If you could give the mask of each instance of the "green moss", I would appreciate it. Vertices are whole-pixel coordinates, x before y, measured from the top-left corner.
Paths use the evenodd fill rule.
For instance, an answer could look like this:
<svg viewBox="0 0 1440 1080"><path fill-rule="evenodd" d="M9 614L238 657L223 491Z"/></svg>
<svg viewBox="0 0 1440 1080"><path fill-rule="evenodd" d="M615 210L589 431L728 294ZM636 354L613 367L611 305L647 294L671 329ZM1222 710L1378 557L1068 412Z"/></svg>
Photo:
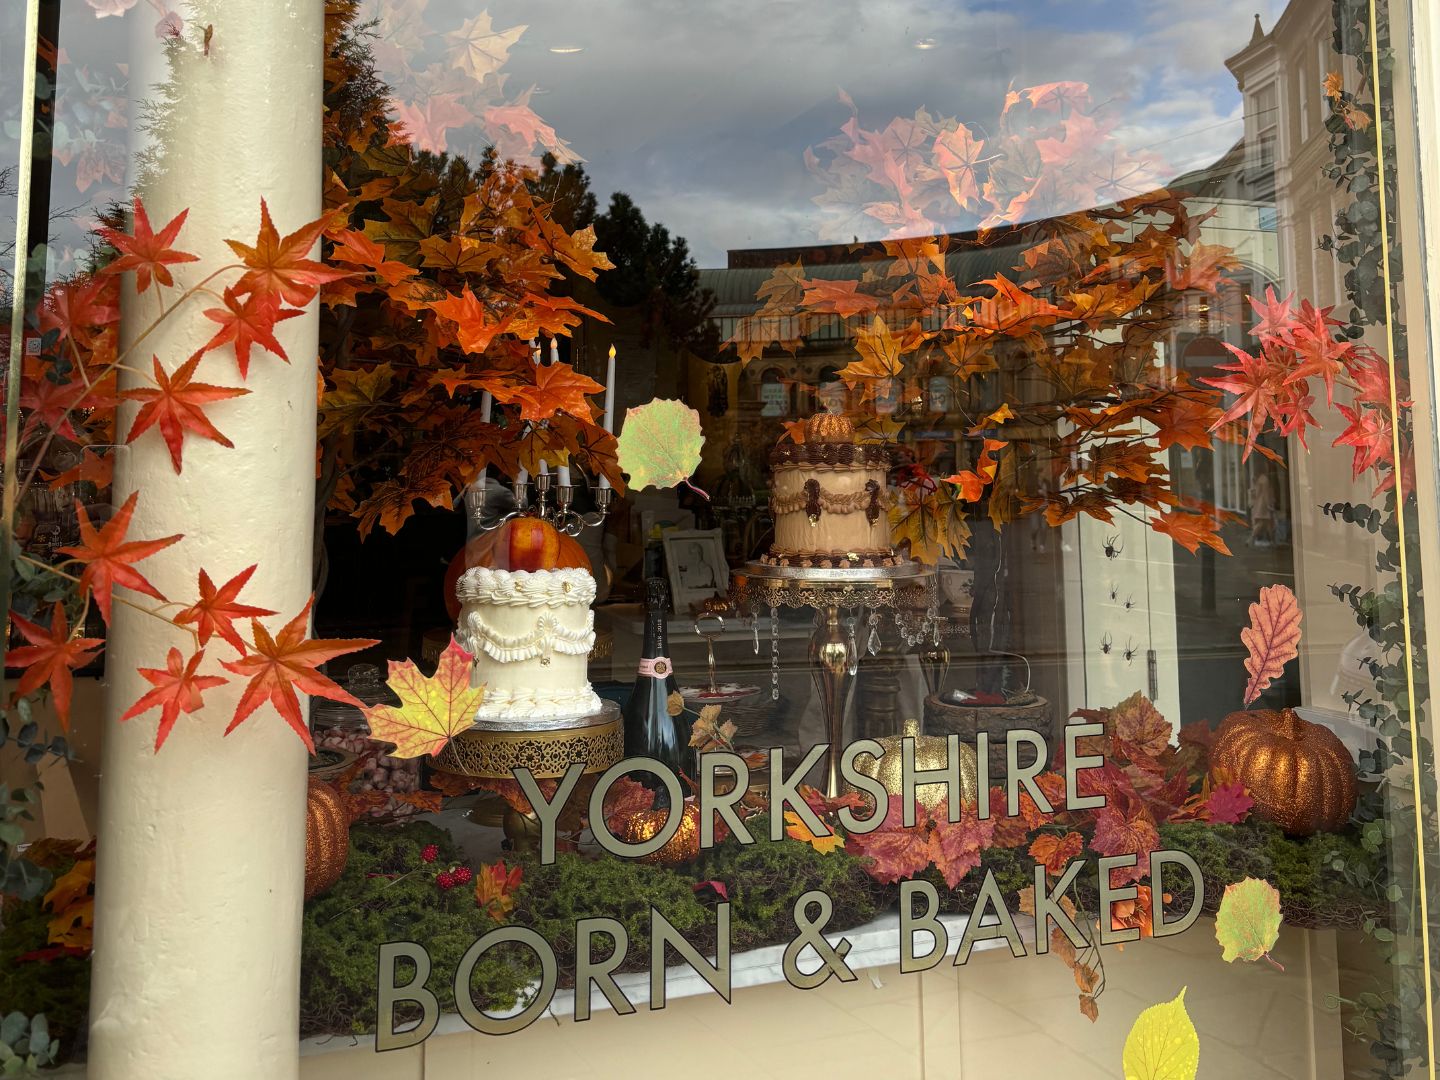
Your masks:
<svg viewBox="0 0 1440 1080"><path fill-rule="evenodd" d="M1379 869L1376 856L1366 851L1352 831L1292 839L1272 824L1256 820L1237 825L1216 825L1196 823L1167 824L1160 827L1162 847L1189 853L1200 867L1205 884L1204 912L1213 913L1218 907L1226 886L1249 877L1267 880L1279 890L1286 922L1292 925L1357 928L1367 914L1388 906L1370 883ZM1177 872L1175 882L1166 886L1179 910L1187 906L1193 891L1183 873Z"/></svg>
<svg viewBox="0 0 1440 1080"><path fill-rule="evenodd" d="M71 1060L83 1046L87 1038L90 977L89 957L65 957L51 961L19 960L22 955L47 948L50 913L44 910L41 897L24 903L8 900L0 917L0 1017L16 1010L28 1016L44 1013L52 1036L60 1041L61 1061ZM47 866L59 877L75 864L68 858Z"/></svg>
<svg viewBox="0 0 1440 1080"><path fill-rule="evenodd" d="M865 871L861 860L840 848L824 855L808 844L789 839L773 842L769 839L769 817L761 815L746 822L755 843L743 846L733 837L710 851L695 871L696 880L715 880L725 884L732 907L732 940L737 950L790 940L795 935L793 913L795 902L805 893L816 889L829 895L834 905L829 929L842 929L867 922L888 904L884 892Z"/></svg>
<svg viewBox="0 0 1440 1080"><path fill-rule="evenodd" d="M370 1032L375 1026L378 945L394 941L414 941L424 946L432 958L432 972L426 984L446 1011L454 1011L453 974L462 956L475 940L498 925L476 906L472 888L463 887L443 892L434 883L434 872L465 861L447 833L423 822L394 828L358 824L351 831L351 851L344 875L331 891L306 906L302 944L301 1031L305 1035L327 1032ZM539 971L533 955L524 949L491 949L476 966L471 985L472 1000L491 1012L515 1005L520 992ZM441 854L434 864L423 863L420 850L435 843ZM401 1007L396 1013L402 1021L409 1018ZM403 981L408 973L402 967L396 978Z"/></svg>
<svg viewBox="0 0 1440 1080"><path fill-rule="evenodd" d="M993 872L997 883L1011 910L1017 908L1019 891L1034 885L1034 862L1023 849L991 848L982 852L980 865L969 872L953 890L948 887L939 871L932 866L917 876L935 886L940 898L940 910L945 913L971 913L987 870Z"/></svg>
<svg viewBox="0 0 1440 1080"><path fill-rule="evenodd" d="M572 985L576 942L576 924L580 919L604 917L620 921L630 938L621 971L648 970L651 908L658 910L703 953L715 949L715 915L697 900L687 873L616 858L565 854L548 867L532 861L525 864L525 889L514 919L535 929L554 948L561 971L561 986ZM597 952L608 946L597 943Z"/></svg>

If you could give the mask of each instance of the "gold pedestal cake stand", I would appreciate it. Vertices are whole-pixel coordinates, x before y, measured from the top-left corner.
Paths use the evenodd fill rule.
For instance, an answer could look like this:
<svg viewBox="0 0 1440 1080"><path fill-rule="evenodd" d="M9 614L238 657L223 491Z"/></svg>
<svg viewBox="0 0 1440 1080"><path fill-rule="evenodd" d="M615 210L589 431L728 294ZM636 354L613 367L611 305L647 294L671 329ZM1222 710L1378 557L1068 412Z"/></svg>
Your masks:
<svg viewBox="0 0 1440 1080"><path fill-rule="evenodd" d="M585 774L600 773L623 758L624 738L620 707L611 701L603 701L601 710L589 715L565 720L531 720L479 721L471 729L455 736L433 760L437 769L475 778L511 780L515 769L526 768L537 779L560 779L576 761L583 764Z"/></svg>
<svg viewBox="0 0 1440 1080"><path fill-rule="evenodd" d="M863 568L802 568L751 562L732 575L732 598L740 610L753 615L768 611L771 618L772 694L777 693L778 667L778 611L781 607L814 609L816 615L808 655L825 720L829 750L826 760L826 790L829 797L840 796L839 754L845 744L845 723L848 701L862 654L872 648L859 646L856 620L845 626L841 620L841 610L864 612L878 620L878 612L888 609L908 646L918 646L935 627L938 602L937 579L933 570L910 560L893 567ZM867 619L866 634L875 635L875 620Z"/></svg>

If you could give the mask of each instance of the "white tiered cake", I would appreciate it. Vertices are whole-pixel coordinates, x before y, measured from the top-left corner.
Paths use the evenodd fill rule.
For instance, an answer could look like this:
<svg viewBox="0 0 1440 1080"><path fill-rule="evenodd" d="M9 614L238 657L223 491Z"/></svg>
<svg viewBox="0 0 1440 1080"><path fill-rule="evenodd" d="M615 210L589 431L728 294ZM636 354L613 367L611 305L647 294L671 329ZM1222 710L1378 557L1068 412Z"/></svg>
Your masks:
<svg viewBox="0 0 1440 1080"><path fill-rule="evenodd" d="M455 639L475 657L471 684L486 687L478 721L531 720L557 720L592 715L602 707L587 678L588 657L595 641L591 604L595 597L595 582L589 571L575 568L526 572L477 567L464 572L457 584L457 595L462 605Z"/></svg>

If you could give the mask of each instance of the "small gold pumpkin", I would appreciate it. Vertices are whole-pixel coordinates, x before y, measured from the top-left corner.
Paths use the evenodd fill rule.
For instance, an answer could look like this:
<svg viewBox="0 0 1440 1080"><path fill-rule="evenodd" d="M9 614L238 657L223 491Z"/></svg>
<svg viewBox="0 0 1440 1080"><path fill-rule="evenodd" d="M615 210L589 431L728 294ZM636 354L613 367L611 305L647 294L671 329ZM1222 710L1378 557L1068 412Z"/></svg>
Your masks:
<svg viewBox="0 0 1440 1080"><path fill-rule="evenodd" d="M332 784L310 777L307 794L305 870L305 899L309 900L327 891L336 884L344 870L348 858L349 836L349 815L338 791Z"/></svg>
<svg viewBox="0 0 1440 1080"><path fill-rule="evenodd" d="M648 855L639 857L636 861L664 866L673 866L693 861L700 854L700 816L698 803L691 797L684 802L681 821L672 838L656 851ZM639 844L654 837L664 829L668 822L671 810L663 808L638 811L626 822L619 835L620 839L629 844ZM717 822L716 841L721 838Z"/></svg>
<svg viewBox="0 0 1440 1080"><path fill-rule="evenodd" d="M902 734L876 740L884 749L884 754L878 760L868 755L858 755L855 764L856 771L879 780L894 801L903 795L902 739L915 738L915 767L917 771L943 770L947 766L949 749L947 737L921 735L918 719L909 718L904 721ZM961 798L966 805L976 804L978 780L975 750L968 743L959 742ZM932 813L948 803L948 786L941 783L919 784L915 789L915 800Z"/></svg>
<svg viewBox="0 0 1440 1080"><path fill-rule="evenodd" d="M1290 709L1235 712L1226 717L1217 730L1211 754L1211 772L1241 783L1255 801L1254 812L1296 836L1335 831L1346 825L1356 806L1357 790L1354 760L1339 738L1326 727L1303 720Z"/></svg>
<svg viewBox="0 0 1440 1080"><path fill-rule="evenodd" d="M812 416L807 420L805 430L805 444L837 444L854 443L854 427L852 421L845 415L838 413L821 412Z"/></svg>

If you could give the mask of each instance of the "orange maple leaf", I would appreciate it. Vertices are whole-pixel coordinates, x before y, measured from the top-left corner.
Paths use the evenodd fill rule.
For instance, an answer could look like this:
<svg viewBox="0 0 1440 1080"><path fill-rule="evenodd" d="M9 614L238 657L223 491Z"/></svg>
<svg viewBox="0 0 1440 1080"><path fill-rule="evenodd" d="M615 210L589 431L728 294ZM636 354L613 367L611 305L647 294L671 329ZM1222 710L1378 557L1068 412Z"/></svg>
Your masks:
<svg viewBox="0 0 1440 1080"><path fill-rule="evenodd" d="M786 826L786 837L808 844L821 854L829 854L845 844L844 838L836 834L817 835L808 828L798 813L787 810L784 815Z"/></svg>
<svg viewBox="0 0 1440 1080"><path fill-rule="evenodd" d="M313 754L314 746L298 700L297 691L365 709L365 705L317 670L318 665L336 657L380 644L376 639L306 639L309 617L314 601L313 594L302 610L273 637L260 622L251 619L252 651L235 661L222 661L222 666L233 673L250 678L225 734L229 734L268 700Z"/></svg>
<svg viewBox="0 0 1440 1080"><path fill-rule="evenodd" d="M193 654L187 662L177 648L171 647L168 654L166 667L162 669L138 668L137 672L155 687L141 696L120 718L122 722L143 714L158 706L161 710L161 717L156 736L155 751L159 751L178 719L180 713L191 714L203 706L202 692L225 684L230 680L217 676L198 675L197 670L204 657L203 649Z"/></svg>
<svg viewBox="0 0 1440 1080"><path fill-rule="evenodd" d="M523 866L508 867L503 860L494 864L482 866L476 876L475 897L477 905L497 922L503 922L515 905L515 895L523 880Z"/></svg>
<svg viewBox="0 0 1440 1080"><path fill-rule="evenodd" d="M453 637L440 657L433 677L426 678L411 660L389 662L388 686L400 697L400 706L378 705L366 710L372 740L394 744L391 757L410 758L439 753L454 735L472 726L484 695L484 687L472 687L470 681L473 654L462 648Z"/></svg>
<svg viewBox="0 0 1440 1080"><path fill-rule="evenodd" d="M205 309L204 316L220 324L221 329L198 351L202 354L232 342L242 379L248 377L251 345L256 344L288 363L288 356L274 335L274 326L280 321L303 314L298 308L284 309L273 294L254 293L241 298L235 289L226 287L223 294L224 308Z"/></svg>
<svg viewBox="0 0 1440 1080"><path fill-rule="evenodd" d="M52 607L50 632L13 612L10 620L30 644L9 650L5 658L6 667L27 668L19 681L16 694L23 696L32 693L48 683L54 696L55 710L63 730L69 731L70 708L73 696L73 670L86 664L104 644L103 640L71 636L63 606L57 601Z"/></svg>
<svg viewBox="0 0 1440 1080"><path fill-rule="evenodd" d="M966 501L977 501L982 497L984 490L994 479L1000 462L990 455L1008 445L1005 440L985 439L981 453L977 461L977 471L965 470L945 478L945 482L956 484L960 490L961 498Z"/></svg>
<svg viewBox="0 0 1440 1080"><path fill-rule="evenodd" d="M334 261L366 267L389 285L395 285L418 273L415 269L402 262L388 259L385 247L362 232L354 230L346 230L337 235L338 242L330 256Z"/></svg>
<svg viewBox="0 0 1440 1080"><path fill-rule="evenodd" d="M152 278L161 286L171 286L175 283L167 266L175 264L198 261L198 256L171 248L188 214L188 209L183 210L157 233L153 232L141 199L134 197L134 232L132 236L108 227L101 227L96 231L121 255L105 267L102 273L115 274L135 270L137 293L144 293L149 288Z"/></svg>
<svg viewBox="0 0 1440 1080"><path fill-rule="evenodd" d="M56 475L49 483L50 488L59 488L73 483L86 482L92 483L98 490L110 487L113 470L113 455L108 452L99 452L86 446L82 451L80 461L72 468Z"/></svg>
<svg viewBox="0 0 1440 1080"><path fill-rule="evenodd" d="M236 618L256 618L277 614L273 610L237 603L238 595L256 570L256 565L252 564L218 588L203 567L199 570L198 579L199 599L194 604L177 614L174 621L180 626L195 624L199 642L203 647L215 633L235 647L242 656L247 649L234 624Z"/></svg>
<svg viewBox="0 0 1440 1080"><path fill-rule="evenodd" d="M1061 837L1047 832L1037 836L1027 850L1033 859L1044 867L1050 875L1057 877L1063 873L1067 865L1081 854L1084 844L1082 835L1074 832L1070 832Z"/></svg>
<svg viewBox="0 0 1440 1080"><path fill-rule="evenodd" d="M81 591L89 589L107 625L110 621L113 586L118 585L163 601L165 597L131 565L168 547L182 539L180 534L152 540L124 540L138 500L139 491L131 493L118 512L98 530L92 524L84 505L76 501L81 545L56 548L59 552L85 564L80 579Z"/></svg>
<svg viewBox="0 0 1440 1080"><path fill-rule="evenodd" d="M324 231L328 219L323 217L305 225L282 239L272 222L266 202L261 198L262 222L254 246L227 239L226 244L237 254L248 269L234 287L237 294L251 293L273 297L278 301L302 308L312 300L321 285L349 276L347 271L331 269L307 257Z"/></svg>
<svg viewBox="0 0 1440 1080"><path fill-rule="evenodd" d="M486 351L495 337L506 331L509 321L509 316L493 321L485 307L467 284L460 295L449 294L443 300L431 302L428 306L438 314L456 324L457 333L456 337L461 350L477 355Z"/></svg>
<svg viewBox="0 0 1440 1080"><path fill-rule="evenodd" d="M859 314L875 313L879 306L879 297L858 292L860 281L854 280L806 279L802 283L804 290L802 305L813 312L834 314L843 319Z"/></svg>
<svg viewBox="0 0 1440 1080"><path fill-rule="evenodd" d="M1202 543L1225 555L1232 554L1218 531L1218 524L1211 515L1203 513L1190 513L1175 511L1168 511L1151 520L1151 528L1155 531L1168 535L1176 542L1194 554Z"/></svg>
<svg viewBox="0 0 1440 1080"><path fill-rule="evenodd" d="M521 420L542 421L550 419L558 412L585 420L591 419L591 409L585 395L603 393L604 387L594 380L576 372L568 364L557 363L537 366L534 370L535 385L519 384L493 389L495 401L518 402L521 407Z"/></svg>
<svg viewBox="0 0 1440 1080"><path fill-rule="evenodd" d="M121 399L144 401L124 441L128 444L156 424L168 447L175 472L180 474L182 466L182 449L184 433L189 431L232 449L234 443L216 428L203 411L206 404L247 395L250 390L191 382L202 354L196 353L177 369L173 376L166 373L156 356L152 356L155 387L128 390L121 393Z"/></svg>

